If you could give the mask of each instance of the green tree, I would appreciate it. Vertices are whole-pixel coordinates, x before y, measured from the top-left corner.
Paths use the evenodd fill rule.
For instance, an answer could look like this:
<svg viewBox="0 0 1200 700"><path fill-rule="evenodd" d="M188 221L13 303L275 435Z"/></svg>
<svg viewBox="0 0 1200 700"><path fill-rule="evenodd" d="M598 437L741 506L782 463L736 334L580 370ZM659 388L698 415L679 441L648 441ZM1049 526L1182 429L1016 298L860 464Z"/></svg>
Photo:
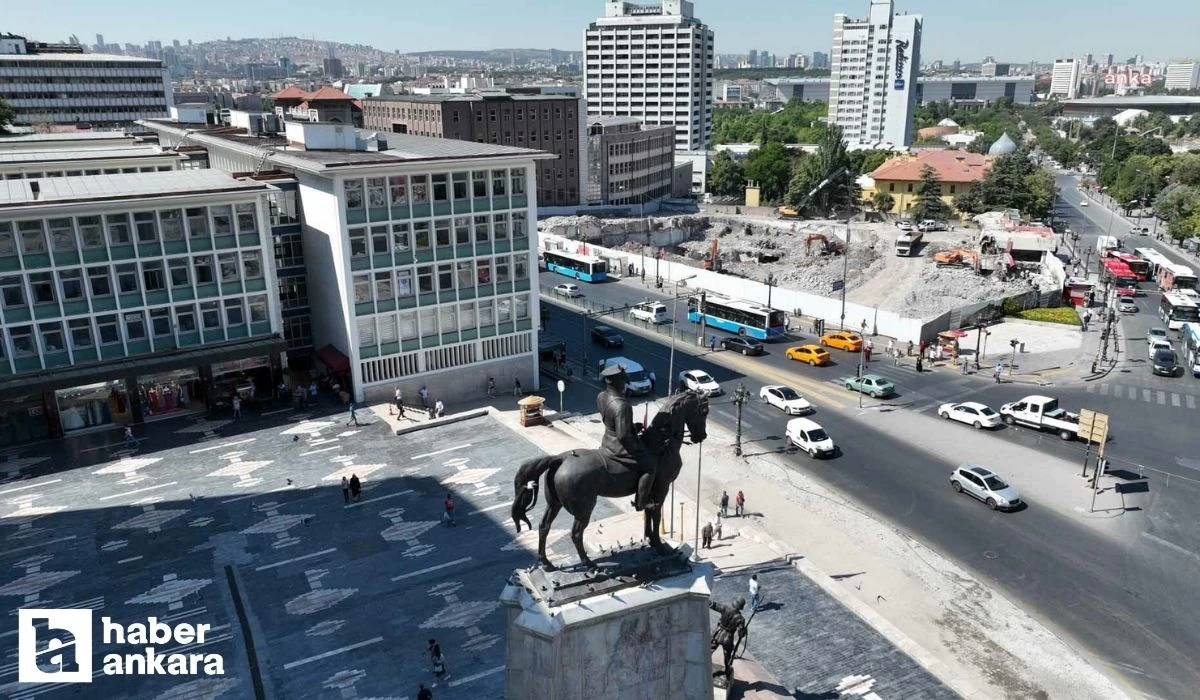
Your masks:
<svg viewBox="0 0 1200 700"><path fill-rule="evenodd" d="M845 210L857 205L860 190L854 180L854 174L850 170L852 165L843 140L843 130L838 125L829 125L818 145L817 153L802 158L792 177L787 189L787 200L791 205L799 207L803 205L806 210L826 215L839 210ZM823 181L831 177L842 168L846 170L813 195L812 199L805 204L806 197Z"/></svg>
<svg viewBox="0 0 1200 700"><path fill-rule="evenodd" d="M1175 155L1170 161L1170 172L1165 174L1170 176L1173 183L1192 186L1200 185L1200 155L1189 153L1184 153Z"/></svg>
<svg viewBox="0 0 1200 700"><path fill-rule="evenodd" d="M792 170L792 154L780 143L773 142L760 147L749 154L743 170L746 180L757 182L761 188L763 198L769 202L779 201L787 193L789 180Z"/></svg>
<svg viewBox="0 0 1200 700"><path fill-rule="evenodd" d="M708 175L707 181L709 190L712 194L720 196L742 196L745 190L746 178L740 163L734 160L728 151L723 150L718 152L714 159Z"/></svg>
<svg viewBox="0 0 1200 700"><path fill-rule="evenodd" d="M1024 183L1030 195L1026 208L1021 212L1032 219L1040 219L1053 211L1057 193L1057 189L1054 177L1048 171L1038 169L1026 176Z"/></svg>
<svg viewBox="0 0 1200 700"><path fill-rule="evenodd" d="M793 100L782 109L775 112L760 110L727 109L715 110L713 118L713 140L714 144L747 143L755 142L761 144L773 141L784 143L815 143L824 131L823 118L827 115L828 107L823 103Z"/></svg>
<svg viewBox="0 0 1200 700"><path fill-rule="evenodd" d="M882 165L894 155L891 151L883 150L874 149L859 152L863 154L861 163L856 171L860 174L868 174L872 172Z"/></svg>
<svg viewBox="0 0 1200 700"><path fill-rule="evenodd" d="M1163 178L1158 172L1153 159L1145 155L1132 155L1120 166L1115 181L1111 187L1110 194L1118 201L1125 204L1154 199L1166 184Z"/></svg>
<svg viewBox="0 0 1200 700"><path fill-rule="evenodd" d="M895 198L889 193L880 189L874 193L871 200L872 206L877 212L884 213L891 213L895 206Z"/></svg>
<svg viewBox="0 0 1200 700"><path fill-rule="evenodd" d="M1200 207L1200 187L1178 184L1173 184L1161 192L1154 201L1154 209L1157 215L1169 223L1188 218L1195 211Z"/></svg>
<svg viewBox="0 0 1200 700"><path fill-rule="evenodd" d="M921 181L917 187L917 201L911 208L911 215L914 220L944 220L950 217L951 213L950 208L942 199L942 188L936 172L932 167L925 165L921 171Z"/></svg>
<svg viewBox="0 0 1200 700"><path fill-rule="evenodd" d="M982 181L977 183L979 202L984 211L1013 208L1024 212L1029 211L1032 197L1025 179L1034 172L1035 167L1029 160L1027 152L1022 148L1015 152L1000 157L995 160Z"/></svg>
<svg viewBox="0 0 1200 700"><path fill-rule="evenodd" d="M964 191L960 192L953 197L953 206L958 212L972 216L982 213L987 210L981 199L980 188L978 183L974 183Z"/></svg>
<svg viewBox="0 0 1200 700"><path fill-rule="evenodd" d="M11 125L15 117L15 112L1 96L0 99L0 133L8 133Z"/></svg>
<svg viewBox="0 0 1200 700"><path fill-rule="evenodd" d="M988 138L987 134L980 134L968 145L966 150L969 152L979 154L986 154L994 140Z"/></svg>

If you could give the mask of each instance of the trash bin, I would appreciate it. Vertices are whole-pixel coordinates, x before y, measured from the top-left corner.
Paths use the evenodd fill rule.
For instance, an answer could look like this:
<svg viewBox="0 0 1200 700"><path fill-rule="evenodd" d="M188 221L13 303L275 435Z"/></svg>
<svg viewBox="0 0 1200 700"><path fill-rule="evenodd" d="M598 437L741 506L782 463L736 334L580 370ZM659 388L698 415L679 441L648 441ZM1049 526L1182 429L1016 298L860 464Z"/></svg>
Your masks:
<svg viewBox="0 0 1200 700"><path fill-rule="evenodd" d="M1019 345L1019 352L1023 354L1026 352L1025 343L1026 342L1021 342Z"/></svg>

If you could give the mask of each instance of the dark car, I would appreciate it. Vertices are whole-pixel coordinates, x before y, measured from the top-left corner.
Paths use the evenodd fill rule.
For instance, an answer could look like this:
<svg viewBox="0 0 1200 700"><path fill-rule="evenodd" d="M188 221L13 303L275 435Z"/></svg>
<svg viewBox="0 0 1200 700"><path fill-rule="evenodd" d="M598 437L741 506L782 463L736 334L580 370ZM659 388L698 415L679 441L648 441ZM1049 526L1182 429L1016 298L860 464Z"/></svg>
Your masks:
<svg viewBox="0 0 1200 700"><path fill-rule="evenodd" d="M1164 348L1156 351L1152 360L1153 372L1156 375L1167 376L1174 377L1178 372L1179 368L1176 355L1173 350Z"/></svg>
<svg viewBox="0 0 1200 700"><path fill-rule="evenodd" d="M757 340L753 338L742 336L728 337L721 341L722 349L739 352L744 355L761 355L765 352L763 344Z"/></svg>
<svg viewBox="0 0 1200 700"><path fill-rule="evenodd" d="M624 340L622 336L611 327L603 325L599 325L592 328L591 335L594 342L609 348L618 348L623 346Z"/></svg>

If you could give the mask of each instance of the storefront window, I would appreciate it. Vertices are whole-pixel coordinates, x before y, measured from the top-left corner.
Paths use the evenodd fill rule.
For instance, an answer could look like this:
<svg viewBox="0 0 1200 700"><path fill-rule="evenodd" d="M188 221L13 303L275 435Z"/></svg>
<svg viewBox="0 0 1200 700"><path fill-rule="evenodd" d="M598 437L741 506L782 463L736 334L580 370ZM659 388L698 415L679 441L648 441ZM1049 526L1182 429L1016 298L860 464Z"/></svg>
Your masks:
<svg viewBox="0 0 1200 700"><path fill-rule="evenodd" d="M138 392L144 416L151 417L185 411L203 409L202 387L197 370L190 368L138 377Z"/></svg>
<svg viewBox="0 0 1200 700"><path fill-rule="evenodd" d="M269 390L272 386L270 356L263 356L212 364L211 368L213 378L214 394L209 398L214 407L219 409L228 406L232 396L236 393L244 401L254 401L259 394L259 389L265 390L263 397L269 396Z"/></svg>
<svg viewBox="0 0 1200 700"><path fill-rule="evenodd" d="M61 424L65 433L95 427L128 423L131 417L130 407L123 380L112 381L55 391Z"/></svg>

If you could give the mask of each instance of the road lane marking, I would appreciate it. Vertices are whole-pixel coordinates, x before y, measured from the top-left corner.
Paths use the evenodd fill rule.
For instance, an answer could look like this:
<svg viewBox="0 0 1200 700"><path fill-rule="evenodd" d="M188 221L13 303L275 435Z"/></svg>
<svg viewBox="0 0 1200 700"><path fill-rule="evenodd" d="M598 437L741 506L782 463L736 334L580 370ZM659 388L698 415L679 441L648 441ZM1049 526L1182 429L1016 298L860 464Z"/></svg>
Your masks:
<svg viewBox="0 0 1200 700"><path fill-rule="evenodd" d="M394 582L428 573L460 564L470 561L473 557L467 556L441 564L436 565L393 577L390 580Z"/></svg>
<svg viewBox="0 0 1200 700"><path fill-rule="evenodd" d="M412 494L414 491L410 489L402 491L352 503L344 506L344 509L359 507L367 504L401 496Z"/></svg>
<svg viewBox="0 0 1200 700"><path fill-rule="evenodd" d="M1106 397L1109 393L1109 384L1102 384L1100 388L1100 394Z"/></svg>
<svg viewBox="0 0 1200 700"><path fill-rule="evenodd" d="M122 564L137 561L143 559L143 555L139 555L132 557L118 560L117 564Z"/></svg>
<svg viewBox="0 0 1200 700"><path fill-rule="evenodd" d="M1194 396L1189 394L1190 395L1185 395L1185 401L1188 409L1196 409L1196 404Z"/></svg>
<svg viewBox="0 0 1200 700"><path fill-rule="evenodd" d="M383 641L383 637L379 636L371 639L335 649L319 654L290 662L284 664L284 670L289 670L316 661L320 660Z"/></svg>
<svg viewBox="0 0 1200 700"><path fill-rule="evenodd" d="M1152 395L1151 390L1147 389L1143 389L1142 392L1143 401L1147 403L1152 403Z"/></svg>
<svg viewBox="0 0 1200 700"><path fill-rule="evenodd" d="M64 537L21 547L15 548L6 548L0 552L0 556L7 556L32 549L40 548L52 544L76 539L77 535L69 535Z"/></svg>
<svg viewBox="0 0 1200 700"><path fill-rule="evenodd" d="M54 480L44 481L37 483L13 488L0 491L0 494L5 494L39 487L63 481L61 479L52 479Z"/></svg>
<svg viewBox="0 0 1200 700"><path fill-rule="evenodd" d="M475 674L451 681L448 684L449 687L455 687L501 672L505 670L505 665L500 665Z"/></svg>
<svg viewBox="0 0 1200 700"><path fill-rule="evenodd" d="M1157 403L1160 405L1165 405L1166 401L1166 393L1162 390L1158 390L1156 393Z"/></svg>
<svg viewBox="0 0 1200 700"><path fill-rule="evenodd" d="M1171 395L1171 402L1173 407L1181 407L1180 395L1176 393L1172 392Z"/></svg>
<svg viewBox="0 0 1200 700"><path fill-rule="evenodd" d="M506 503L498 504L470 512L469 514L478 514L492 511L507 507L512 504Z"/></svg>
<svg viewBox="0 0 1200 700"><path fill-rule="evenodd" d="M301 453L300 456L308 456L321 453L327 452L333 450L341 449L341 445L333 445L333 446Z"/></svg>
<svg viewBox="0 0 1200 700"><path fill-rule="evenodd" d="M317 557L337 551L337 548L330 548L321 551L299 556L269 564L257 567L255 570L259 572L275 568L299 561Z"/></svg>
<svg viewBox="0 0 1200 700"><path fill-rule="evenodd" d="M417 455L409 458L414 461L423 458L442 454L461 449L464 449L472 446L472 443L468 443L428 453Z"/></svg>
<svg viewBox="0 0 1200 700"><path fill-rule="evenodd" d="M167 483L123 492L98 498L97 500L101 501L124 497L135 494L175 485L177 482L172 481Z"/></svg>
<svg viewBox="0 0 1200 700"><path fill-rule="evenodd" d="M1122 398L1123 392L1123 387L1119 384L1114 386L1113 393L1114 398ZM1106 384L1102 386L1107 386Z"/></svg>
<svg viewBox="0 0 1200 700"><path fill-rule="evenodd" d="M252 442L256 440L256 438L250 438L246 439L223 443L203 448L193 450L189 450L189 454L196 454L228 447L241 444Z"/></svg>

